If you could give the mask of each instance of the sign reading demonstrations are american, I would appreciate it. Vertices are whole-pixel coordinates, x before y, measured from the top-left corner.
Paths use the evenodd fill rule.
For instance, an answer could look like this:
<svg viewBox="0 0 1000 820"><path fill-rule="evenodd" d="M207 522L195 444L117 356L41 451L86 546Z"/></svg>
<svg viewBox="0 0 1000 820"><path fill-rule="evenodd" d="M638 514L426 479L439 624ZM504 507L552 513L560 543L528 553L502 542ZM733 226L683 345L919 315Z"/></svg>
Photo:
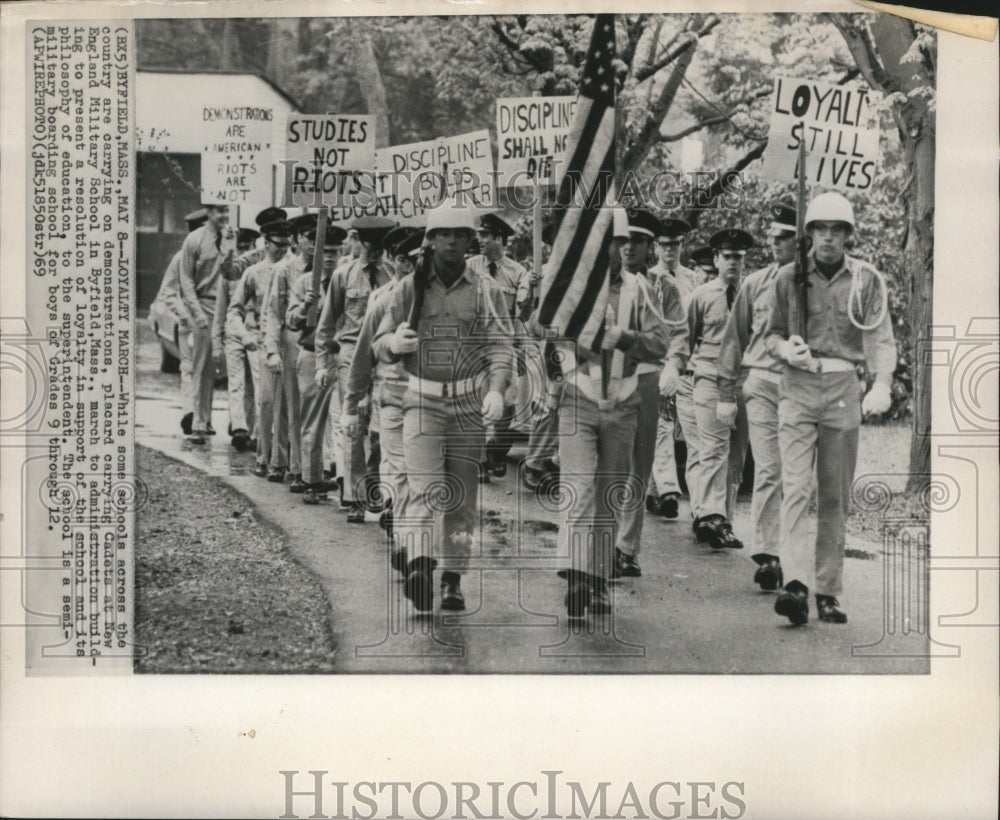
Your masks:
<svg viewBox="0 0 1000 820"><path fill-rule="evenodd" d="M779 76L775 78L768 143L763 159L762 176L793 182L798 178L798 152L800 142L804 140L807 154L806 183L848 191L869 190L875 179L879 153L879 132L873 109L873 95L867 88L855 85L834 85L811 80Z"/></svg>
<svg viewBox="0 0 1000 820"><path fill-rule="evenodd" d="M202 199L204 203L237 205L270 201L272 196L272 150L274 115L272 107L234 105L230 106L205 106L202 110L205 139L201 159L201 173Z"/></svg>
<svg viewBox="0 0 1000 820"><path fill-rule="evenodd" d="M552 184L554 176L554 162L564 153L577 102L574 96L506 98L497 100L498 179L506 186L529 185L536 181L541 184Z"/></svg>
<svg viewBox="0 0 1000 820"><path fill-rule="evenodd" d="M310 115L293 114L288 117L286 133L287 158L284 163L286 202L299 206L345 204L362 189L361 172L367 172L369 179L375 166L375 115L337 114Z"/></svg>

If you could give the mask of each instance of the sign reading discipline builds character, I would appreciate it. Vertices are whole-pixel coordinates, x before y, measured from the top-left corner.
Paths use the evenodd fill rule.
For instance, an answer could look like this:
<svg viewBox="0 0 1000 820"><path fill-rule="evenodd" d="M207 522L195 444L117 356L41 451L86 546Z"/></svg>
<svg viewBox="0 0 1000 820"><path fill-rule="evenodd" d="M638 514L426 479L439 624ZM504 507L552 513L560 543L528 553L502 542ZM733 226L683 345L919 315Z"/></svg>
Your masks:
<svg viewBox="0 0 1000 820"><path fill-rule="evenodd" d="M497 104L498 175L501 184L508 186L526 185L536 181L541 184L552 184L554 177L554 161L564 153L577 102L573 96L498 99Z"/></svg>
<svg viewBox="0 0 1000 820"><path fill-rule="evenodd" d="M204 106L202 112L204 141L201 160L202 203L240 205L246 203L270 202L272 194L272 150L274 110L270 107L246 105L218 106Z"/></svg>
<svg viewBox="0 0 1000 820"><path fill-rule="evenodd" d="M337 114L309 115L291 114L288 119L286 137L287 161L283 163L285 167L285 190L289 197L285 202L299 206L309 206L350 204L350 198L363 187L357 172L371 172L375 167L375 115L341 115Z"/></svg>
<svg viewBox="0 0 1000 820"><path fill-rule="evenodd" d="M800 142L804 140L807 154L807 183L847 191L862 191L870 188L875 180L879 150L879 132L872 109L873 95L868 89L855 85L834 85L803 79L776 77L768 142L763 159L762 177L794 182L798 177L798 152Z"/></svg>
<svg viewBox="0 0 1000 820"><path fill-rule="evenodd" d="M488 131L482 130L445 138L379 149L375 157L376 172L356 175L357 191L353 191L349 203L331 208L331 222L344 224L366 215L389 217L405 225L423 225L425 212L445 199L456 198L474 208L488 208L494 204L494 171Z"/></svg>

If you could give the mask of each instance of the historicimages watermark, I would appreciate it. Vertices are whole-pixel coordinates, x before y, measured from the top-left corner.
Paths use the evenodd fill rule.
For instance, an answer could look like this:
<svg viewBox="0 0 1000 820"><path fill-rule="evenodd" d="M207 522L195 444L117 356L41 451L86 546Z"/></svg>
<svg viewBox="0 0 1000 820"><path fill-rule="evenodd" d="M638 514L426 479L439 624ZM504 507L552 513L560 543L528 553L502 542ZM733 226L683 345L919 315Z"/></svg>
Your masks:
<svg viewBox="0 0 1000 820"><path fill-rule="evenodd" d="M713 818L732 820L748 815L743 781L661 781L650 784L633 782L617 783L606 781L584 783L561 778L562 770L542 770L536 778L514 782L498 781L477 782L467 781L339 781L326 770L282 770L283 809L282 820L301 817L340 820L507 820L627 820L631 818L656 818L662 820Z"/></svg>

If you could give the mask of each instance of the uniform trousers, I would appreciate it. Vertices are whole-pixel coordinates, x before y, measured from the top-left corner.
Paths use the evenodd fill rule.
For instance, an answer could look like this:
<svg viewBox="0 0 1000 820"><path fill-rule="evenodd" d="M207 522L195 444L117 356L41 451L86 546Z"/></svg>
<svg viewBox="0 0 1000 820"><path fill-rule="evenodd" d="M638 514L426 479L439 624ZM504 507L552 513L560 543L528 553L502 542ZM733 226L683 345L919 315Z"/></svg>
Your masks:
<svg viewBox="0 0 1000 820"><path fill-rule="evenodd" d="M179 367L180 373L182 409L182 414L193 413L193 341L190 331L178 330Z"/></svg>
<svg viewBox="0 0 1000 820"><path fill-rule="evenodd" d="M815 374L789 367L785 371L780 386L778 410L780 455L782 468L781 545L780 555L786 584L794 580L822 595L838 596L842 590L846 518L849 513L861 418L860 384L854 371ZM817 532L814 544L809 537L808 510L813 484L814 456L817 493Z"/></svg>
<svg viewBox="0 0 1000 820"><path fill-rule="evenodd" d="M355 435L351 438L341 427L342 463L337 463L343 477L343 498L346 503L365 499L365 485L366 463L363 425L359 423ZM351 361L354 354L354 344L342 346L337 359L338 402L337 411L338 418L343 411L343 404L348 392L348 385Z"/></svg>
<svg viewBox="0 0 1000 820"><path fill-rule="evenodd" d="M404 422L403 418L402 399L404 391L394 386L383 385L380 404L380 436L381 450L380 479L383 489L391 498L395 517L405 516L408 505L409 485L407 480L403 437Z"/></svg>
<svg viewBox="0 0 1000 820"><path fill-rule="evenodd" d="M699 506L693 509L694 515L699 518L714 515L723 515L731 521L734 513L736 497L742 476L748 440L748 428L745 408L741 396L737 402L738 407L735 429L719 421L715 413L719 395L715 376L696 377L693 394L699 441Z"/></svg>
<svg viewBox="0 0 1000 820"><path fill-rule="evenodd" d="M637 502L623 505L620 511L620 525L617 547L627 554L637 556L640 551L645 512L645 499L654 460L657 426L659 415L659 371L639 374L636 391L639 398L635 436L632 446L632 473Z"/></svg>
<svg viewBox="0 0 1000 820"><path fill-rule="evenodd" d="M560 554L568 557L573 568L604 579L609 578L616 539L616 509L623 498L630 499L631 461L638 423L640 396L637 392L613 407L604 410L570 383L564 391L560 408L560 424L565 429L575 428L575 434L559 439L561 493L565 509L559 536Z"/></svg>
<svg viewBox="0 0 1000 820"><path fill-rule="evenodd" d="M781 461L778 430L778 399L779 391L778 374L750 367L743 385L743 395L745 400L750 442L755 467L753 495L751 508L752 536L752 550L755 555L761 554L777 557L780 543L781 479Z"/></svg>
<svg viewBox="0 0 1000 820"><path fill-rule="evenodd" d="M251 371L250 356L244 344L236 338L227 334L224 344L227 369L229 420L232 431L243 430L252 434L255 427L255 388L253 375Z"/></svg>
<svg viewBox="0 0 1000 820"><path fill-rule="evenodd" d="M195 326L191 335L192 346L191 361L191 377L193 422L192 426L194 431L203 431L210 428L215 371L212 353L212 331L210 327L202 328Z"/></svg>
<svg viewBox="0 0 1000 820"><path fill-rule="evenodd" d="M257 463L274 467L286 467L288 462L287 441L287 431L284 431L284 449L279 453L279 442L283 437L275 432L279 425L279 417L284 417L283 402L283 394L280 375L273 373L262 361L263 353L259 348L255 355L259 365L255 396L257 401Z"/></svg>
<svg viewBox="0 0 1000 820"><path fill-rule="evenodd" d="M532 430L529 438L525 460L525 466L538 470L544 470L547 462L558 457L559 449L559 412L552 411L539 418Z"/></svg>
<svg viewBox="0 0 1000 820"><path fill-rule="evenodd" d="M444 559L442 569L461 574L467 569L477 514L479 460L484 433L481 417L481 398L474 392L458 397L444 398L423 394L407 389L402 403L404 463L410 493L404 516L400 519L394 514L393 524L398 546L406 549L410 559L425 556Z"/></svg>
<svg viewBox="0 0 1000 820"><path fill-rule="evenodd" d="M692 515L697 517L695 510L703 508L700 480L700 463L701 459L699 433L693 396L694 380L693 375L683 375L680 380L676 399L677 419L681 426L687 449L685 474Z"/></svg>
<svg viewBox="0 0 1000 820"><path fill-rule="evenodd" d="M301 466L302 480L309 485L317 484L323 481L324 462L323 458L324 432L327 421L333 389L332 383L321 391L316 381L316 358L314 352L300 348L296 366L302 427L300 437L301 449Z"/></svg>
<svg viewBox="0 0 1000 820"><path fill-rule="evenodd" d="M282 365L281 378L284 395L285 423L275 428L275 436L282 435L287 442L288 462L286 466L292 474L301 474L301 430L300 399L296 369L299 348L297 343L298 333L282 328L280 339L280 352Z"/></svg>
<svg viewBox="0 0 1000 820"><path fill-rule="evenodd" d="M681 495L677 471L675 445L676 422L674 418L668 418L660 411L657 420L655 449L651 474L647 489L647 494L654 497L658 497L669 494Z"/></svg>

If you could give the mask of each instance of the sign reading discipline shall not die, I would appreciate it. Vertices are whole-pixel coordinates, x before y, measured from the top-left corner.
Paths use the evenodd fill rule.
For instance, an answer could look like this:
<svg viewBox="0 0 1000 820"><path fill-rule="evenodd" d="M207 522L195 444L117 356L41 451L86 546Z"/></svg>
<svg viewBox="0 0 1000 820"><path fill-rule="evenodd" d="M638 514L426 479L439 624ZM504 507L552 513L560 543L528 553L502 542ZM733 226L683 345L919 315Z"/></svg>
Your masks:
<svg viewBox="0 0 1000 820"><path fill-rule="evenodd" d="M272 195L272 169L273 109L269 107L235 105L204 107L203 114L205 141L201 158L201 175L202 203L207 204L233 204L270 202Z"/></svg>
<svg viewBox="0 0 1000 820"><path fill-rule="evenodd" d="M879 153L879 132L872 108L876 99L868 89L855 85L835 85L804 79L775 77L768 142L763 159L762 176L786 181L797 181L799 144L804 140L807 154L807 183L849 191L862 191L870 188L875 179Z"/></svg>
<svg viewBox="0 0 1000 820"><path fill-rule="evenodd" d="M570 96L497 99L498 183L505 186L529 185L536 180L542 184L552 184L554 176L554 162L564 154L577 103L576 97Z"/></svg>
<svg viewBox="0 0 1000 820"><path fill-rule="evenodd" d="M289 192L291 204L300 206L343 205L360 189L356 172L364 171L371 172L375 167L375 115L336 114L312 115L291 114L288 119L286 139L287 151L285 190Z"/></svg>

